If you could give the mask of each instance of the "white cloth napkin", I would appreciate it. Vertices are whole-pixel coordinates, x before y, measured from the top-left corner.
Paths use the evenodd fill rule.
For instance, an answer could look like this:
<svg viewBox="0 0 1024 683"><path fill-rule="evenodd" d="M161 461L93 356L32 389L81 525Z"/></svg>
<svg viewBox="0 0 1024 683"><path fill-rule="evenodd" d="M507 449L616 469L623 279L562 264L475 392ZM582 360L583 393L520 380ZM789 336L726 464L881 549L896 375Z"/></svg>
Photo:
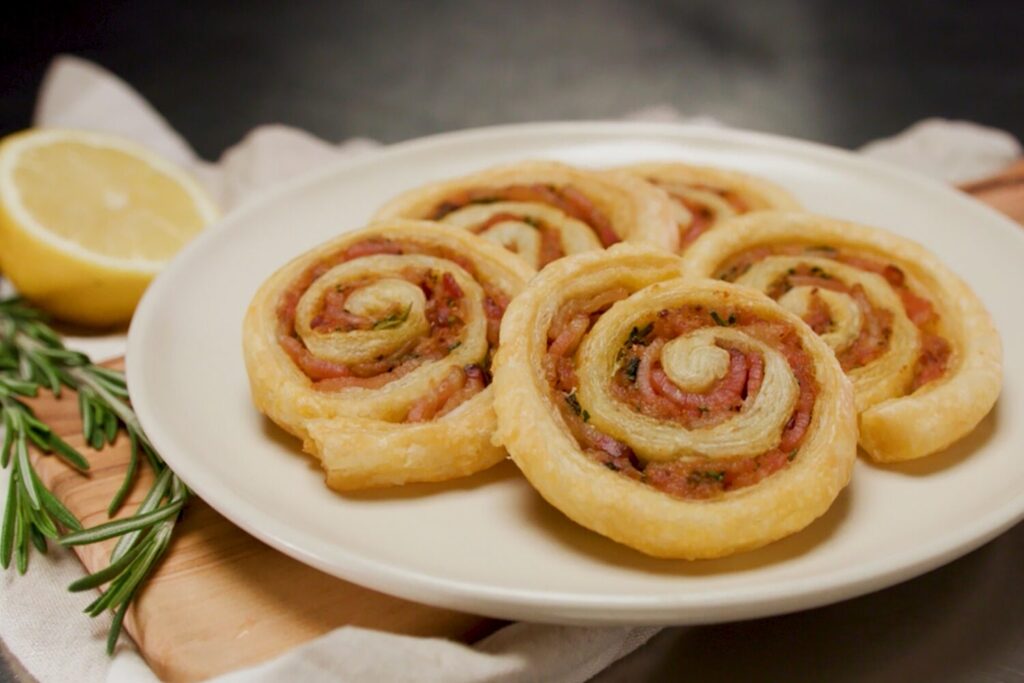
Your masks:
<svg viewBox="0 0 1024 683"><path fill-rule="evenodd" d="M439 639L399 636L350 627L340 628L261 665L217 678L224 683L357 680L402 681L585 681L647 641L658 629L654 627L580 628L520 623L511 625L471 647ZM57 58L44 79L35 114L35 125L103 130L133 139L193 172L227 212L261 190L296 175L353 155L373 153L378 143L356 138L335 145L288 126L272 125L257 127L213 164L200 159L181 136L132 88L100 67L75 57ZM66 593L66 586L83 573L72 553L55 548L48 557L34 556L26 577L11 571L0 574L0 638L30 674L41 681L139 681L156 680L128 639L124 638L114 659L107 658L102 647L110 616L91 620L80 613L93 595ZM962 182L994 172L1021 156L1021 145L1007 133L969 123L929 119L895 137L869 144L863 152L951 182ZM69 343L98 359L123 354L124 334L69 338ZM628 119L681 122L684 118L670 106L662 105L638 111ZM0 471L0 503L6 493L7 471ZM685 119L701 125L720 125L710 118Z"/></svg>

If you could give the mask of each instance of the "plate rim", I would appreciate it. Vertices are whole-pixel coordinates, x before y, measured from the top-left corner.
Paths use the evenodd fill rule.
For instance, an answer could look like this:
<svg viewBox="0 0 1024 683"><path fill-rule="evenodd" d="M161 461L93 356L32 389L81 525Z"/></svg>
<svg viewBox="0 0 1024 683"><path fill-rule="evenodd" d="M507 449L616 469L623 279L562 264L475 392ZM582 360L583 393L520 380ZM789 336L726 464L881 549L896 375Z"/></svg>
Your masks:
<svg viewBox="0 0 1024 683"><path fill-rule="evenodd" d="M957 530L913 547L911 552L879 557L819 576L782 578L772 582L773 591L765 591L759 584L711 589L699 594L682 593L671 600L664 595L616 596L597 594L566 594L534 589L503 588L435 576L366 557L335 544L326 543L286 523L229 490L213 490L191 464L202 461L176 453L173 436L164 432L144 390L139 390L148 332L159 313L159 305L176 274L228 230L239 230L246 217L306 187L361 166L388 163L392 158L456 144L520 136L533 137L555 134L607 136L609 141L646 137L670 137L745 145L787 154L798 152L810 158L880 173L920 187L923 191L943 193L1013 236L1024 251L1024 231L1009 218L947 185L909 170L828 145L766 133L689 124L610 121L532 123L491 126L442 133L388 145L372 153L338 161L286 181L223 216L184 248L146 290L129 328L126 356L126 375L135 410L150 440L175 472L207 504L248 533L297 560L345 580L392 595L440 607L466 610L487 616L562 623L609 624L617 623L690 624L758 617L821 606L878 590L914 577L964 555L997 536L1024 517L1024 491Z"/></svg>

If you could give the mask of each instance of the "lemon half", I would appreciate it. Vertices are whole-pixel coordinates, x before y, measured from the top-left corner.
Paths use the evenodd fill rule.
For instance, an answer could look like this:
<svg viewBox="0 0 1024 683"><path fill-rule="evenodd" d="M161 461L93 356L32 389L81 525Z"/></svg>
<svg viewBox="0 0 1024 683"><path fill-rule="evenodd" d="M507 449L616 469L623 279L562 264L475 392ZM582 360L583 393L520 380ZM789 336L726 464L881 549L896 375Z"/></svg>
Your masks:
<svg viewBox="0 0 1024 683"><path fill-rule="evenodd" d="M187 173L143 147L113 136L75 130L33 129L0 140L0 270L27 299L61 319L91 325L110 325L128 321L147 285L177 251L219 215L215 205Z"/></svg>

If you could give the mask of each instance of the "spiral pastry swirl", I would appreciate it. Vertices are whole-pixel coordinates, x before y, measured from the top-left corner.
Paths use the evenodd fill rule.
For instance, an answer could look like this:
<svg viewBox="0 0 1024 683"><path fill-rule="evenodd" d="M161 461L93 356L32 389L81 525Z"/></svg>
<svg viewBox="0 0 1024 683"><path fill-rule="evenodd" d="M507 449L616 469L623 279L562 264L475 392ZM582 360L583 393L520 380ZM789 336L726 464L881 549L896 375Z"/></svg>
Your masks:
<svg viewBox="0 0 1024 683"><path fill-rule="evenodd" d="M691 273L716 277L760 290L803 319L830 346L853 383L859 416L861 445L871 458L884 462L918 458L937 452L970 432L992 408L1001 387L1001 344L989 314L970 288L922 246L881 230L804 213L766 212L733 219L697 242L684 258Z"/></svg>
<svg viewBox="0 0 1024 683"><path fill-rule="evenodd" d="M392 200L378 211L377 219L400 218L430 219L469 230L517 254L537 270L566 255L604 248L621 241L644 243L670 250L676 249L678 238L674 217L678 212L664 194L628 175L579 169L556 162L533 161L501 166L460 178L431 184L412 190Z"/></svg>
<svg viewBox="0 0 1024 683"><path fill-rule="evenodd" d="M678 256L631 245L619 245L607 251L567 258L543 270L511 305L502 324L503 345L496 362L495 382L499 440L536 489L552 504L581 525L654 556L694 559L719 556L756 547L798 531L825 512L849 479L856 454L856 426L850 385L827 346L793 315L753 290L710 280L687 280Z"/></svg>
<svg viewBox="0 0 1024 683"><path fill-rule="evenodd" d="M762 179L739 172L673 162L664 163L652 162L622 167L618 170L641 178L666 192L676 207L679 236L679 252L684 251L703 234L730 218L752 212L775 209L799 209L800 205L794 197L781 187Z"/></svg>
<svg viewBox="0 0 1024 683"><path fill-rule="evenodd" d="M504 451L490 442L495 425L489 363L497 347L500 321L508 302L519 292L533 271L502 249L467 232L422 221L396 220L378 223L324 244L288 263L263 284L251 302L244 324L243 348L253 399L258 409L289 432L303 440L303 449L321 460L329 487L341 490L455 478L487 468L504 458Z"/></svg>

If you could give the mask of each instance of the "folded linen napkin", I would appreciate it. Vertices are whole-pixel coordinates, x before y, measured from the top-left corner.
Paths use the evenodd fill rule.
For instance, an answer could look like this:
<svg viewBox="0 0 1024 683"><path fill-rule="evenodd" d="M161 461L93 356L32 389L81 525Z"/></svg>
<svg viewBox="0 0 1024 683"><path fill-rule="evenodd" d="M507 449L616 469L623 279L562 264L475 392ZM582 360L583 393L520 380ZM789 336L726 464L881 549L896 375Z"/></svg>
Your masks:
<svg viewBox="0 0 1024 683"><path fill-rule="evenodd" d="M659 629L650 627L580 628L519 623L511 625L471 647L439 639L405 637L344 626L266 663L218 678L225 682L372 680L516 681L537 680L585 681L642 645ZM371 154L378 143L359 138L332 145L298 129L274 124L257 128L214 163L202 161L176 131L133 89L100 67L78 58L62 57L55 60L44 80L35 114L35 125L103 130L133 139L195 173L226 212L264 189L296 175L354 155ZM41 681L137 681L156 680L127 638L113 659L107 658L102 647L110 616L91 620L79 614L92 596L66 593L66 586L83 573L73 553L55 547L48 557L34 556L30 573L20 577L13 572L0 573L0 639L31 675ZM999 170L1021 155L1021 145L1009 134L969 123L929 119L895 137L870 144L862 151L954 183L967 181ZM124 334L69 338L69 343L98 359L120 355L124 349ZM629 119L719 125L709 118L685 119L674 108L662 105L635 112ZM6 471L0 471L0 504L6 491Z"/></svg>

